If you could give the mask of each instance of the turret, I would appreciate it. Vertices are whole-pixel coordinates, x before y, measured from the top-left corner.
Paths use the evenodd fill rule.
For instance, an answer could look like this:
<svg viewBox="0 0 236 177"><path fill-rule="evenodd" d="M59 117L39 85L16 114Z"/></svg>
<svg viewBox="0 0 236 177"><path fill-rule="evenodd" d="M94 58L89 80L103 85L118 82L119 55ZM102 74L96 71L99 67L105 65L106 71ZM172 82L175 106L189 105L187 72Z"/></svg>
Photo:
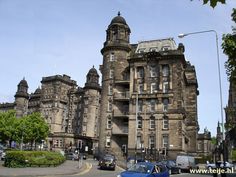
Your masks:
<svg viewBox="0 0 236 177"><path fill-rule="evenodd" d="M21 80L17 87L17 91L15 95L15 101L16 107L15 105L16 115L17 117L21 117L25 115L27 115L28 109L28 101L29 97L28 90L28 86L27 82L24 77L23 80Z"/></svg>

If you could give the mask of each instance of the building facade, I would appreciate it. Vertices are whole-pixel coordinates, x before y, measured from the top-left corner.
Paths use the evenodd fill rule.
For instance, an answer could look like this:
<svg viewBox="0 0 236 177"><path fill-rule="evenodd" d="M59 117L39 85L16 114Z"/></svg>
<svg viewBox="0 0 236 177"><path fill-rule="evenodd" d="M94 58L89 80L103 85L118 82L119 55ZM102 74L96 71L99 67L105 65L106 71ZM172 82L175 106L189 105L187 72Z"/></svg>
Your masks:
<svg viewBox="0 0 236 177"><path fill-rule="evenodd" d="M99 111L100 93L101 89L99 83L99 75L94 67L89 70L84 88L78 87L76 82L66 75L58 75L46 77L43 77L41 83L41 88L37 88L34 93L28 94L28 84L25 79L21 80L18 86L15 96L15 103L6 103L0 104L0 111L6 111L12 109L16 110L16 116L20 118L33 112L40 112L49 126L50 134L46 142L50 149L64 149L76 147L83 151L84 151L86 146L87 151L98 148L98 126L97 126Z"/></svg>
<svg viewBox="0 0 236 177"><path fill-rule="evenodd" d="M205 128L203 133L199 133L197 139L197 154L202 157L204 156L207 157L212 157L213 153L211 152L214 151L214 147L211 141L211 133Z"/></svg>
<svg viewBox="0 0 236 177"><path fill-rule="evenodd" d="M198 87L195 69L184 57L184 46L180 43L178 48L172 38L148 41L143 41L136 44L130 44L129 38L131 31L125 19L118 14L111 22L106 31L106 40L101 51L103 58L103 63L100 67L102 75L102 83L100 125L99 148L101 152L110 152L115 154L120 157L125 156L150 156L146 158L154 158L160 155L160 152L166 156L174 159L179 152L196 154L196 149L197 135L198 131L197 104Z"/></svg>
<svg viewBox="0 0 236 177"><path fill-rule="evenodd" d="M226 158L230 158L232 161L231 157L234 150L235 152L236 146L236 138L235 140L236 134L236 85L235 83L231 81L230 84L229 89L228 104L225 109L226 120L225 124L226 130L225 136L226 144L228 151L228 157ZM235 160L234 158L233 160Z"/></svg>
<svg viewBox="0 0 236 177"><path fill-rule="evenodd" d="M18 117L37 111L42 113L50 128L50 135L48 139L48 143L50 147L59 148L66 148L69 146L73 146L95 152L98 147L100 155L107 152L115 154L120 159L132 156L141 157L150 159L165 158L175 159L178 153L185 153L196 155L197 149L198 124L197 107L198 86L195 68L185 58L183 44L176 45L173 38L160 39L147 41L142 41L136 44L130 44L130 37L131 31L125 19L119 14L113 18L106 31L106 39L103 47L101 51L103 58L103 62L100 68L102 75L101 88L99 84L99 76L95 68L91 68L87 75L87 79L84 88L78 87L75 81L66 75L59 75L44 77L41 82L41 88L36 89L34 93L28 95L28 85L25 79L20 82L16 94L14 103L0 104L0 110L5 111L11 109L15 109Z"/></svg>

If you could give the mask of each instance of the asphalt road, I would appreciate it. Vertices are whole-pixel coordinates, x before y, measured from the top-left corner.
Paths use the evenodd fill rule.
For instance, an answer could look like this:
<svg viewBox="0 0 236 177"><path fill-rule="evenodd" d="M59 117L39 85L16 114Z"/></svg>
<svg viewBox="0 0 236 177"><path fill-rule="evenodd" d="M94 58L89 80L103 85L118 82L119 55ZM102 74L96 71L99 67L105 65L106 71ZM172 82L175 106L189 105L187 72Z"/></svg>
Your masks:
<svg viewBox="0 0 236 177"><path fill-rule="evenodd" d="M71 175L66 175L68 176L63 175L63 177L116 177L119 173L123 171L124 170L118 167L117 167L115 171L109 170L100 170L98 166L97 167L98 162L96 161L91 160L87 160L87 162L91 165L86 170L77 174ZM171 177L200 177L198 176L207 177L212 177L212 175L203 175L195 174L183 173L181 174L171 175ZM47 176L50 177L55 177L53 176ZM61 175L60 177L62 177Z"/></svg>
<svg viewBox="0 0 236 177"><path fill-rule="evenodd" d="M78 173L69 175L48 175L43 177L114 177L115 177L124 170L118 167L117 167L115 171L111 170L100 170L98 166L98 161L95 161L91 159L89 159L84 161L85 164L86 162L86 168L81 169L81 171L78 170ZM181 173L182 174L171 175L170 177L207 177L213 177L213 174L209 175L204 174L204 175L197 174ZM230 174L232 175L227 175L227 177L236 177L236 174ZM0 177L1 177L1 168L0 170ZM39 175L38 177L42 177L44 176ZM217 177L221 177L220 175ZM5 176L3 177L7 177L9 176ZM22 177L25 177L26 176L22 176ZM33 177L37 177L38 176L35 176ZM20 177L21 177L21 176L17 176ZM67 168L69 168L68 166Z"/></svg>

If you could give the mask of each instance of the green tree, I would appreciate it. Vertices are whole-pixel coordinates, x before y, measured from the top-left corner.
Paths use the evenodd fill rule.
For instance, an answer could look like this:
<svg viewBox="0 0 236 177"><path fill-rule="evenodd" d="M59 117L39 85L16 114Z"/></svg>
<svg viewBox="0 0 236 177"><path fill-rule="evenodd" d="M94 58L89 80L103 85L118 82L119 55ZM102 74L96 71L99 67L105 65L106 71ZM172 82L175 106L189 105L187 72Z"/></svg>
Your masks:
<svg viewBox="0 0 236 177"><path fill-rule="evenodd" d="M223 38L222 48L224 53L228 56L228 59L225 63L226 72L229 80L235 83L236 79L236 29L234 26L232 29L232 34L224 34L222 40ZM234 7L233 11L232 16L231 14L232 20L235 24L236 22L236 10Z"/></svg>
<svg viewBox="0 0 236 177"><path fill-rule="evenodd" d="M210 6L214 8L216 6L217 6L218 1L219 2L223 4L227 3L226 2L226 0L200 0L203 1L204 6L206 3L207 5L209 1L210 2ZM194 0L190 0L192 1Z"/></svg>
<svg viewBox="0 0 236 177"><path fill-rule="evenodd" d="M11 148L11 142L15 140L17 136L17 132L14 130L16 130L17 120L15 111L11 110L11 111L4 112L0 112L0 139L4 142L9 141L10 146Z"/></svg>
<svg viewBox="0 0 236 177"><path fill-rule="evenodd" d="M23 133L22 135L24 139L24 142L29 142L31 145L31 149L33 145L34 144L39 143L47 137L49 132L49 128L43 117L42 118L41 114L36 112L37 113L33 113L22 118L21 124L20 126Z"/></svg>
<svg viewBox="0 0 236 177"><path fill-rule="evenodd" d="M217 142L216 137L213 136L211 139L211 143L214 145L217 145Z"/></svg>

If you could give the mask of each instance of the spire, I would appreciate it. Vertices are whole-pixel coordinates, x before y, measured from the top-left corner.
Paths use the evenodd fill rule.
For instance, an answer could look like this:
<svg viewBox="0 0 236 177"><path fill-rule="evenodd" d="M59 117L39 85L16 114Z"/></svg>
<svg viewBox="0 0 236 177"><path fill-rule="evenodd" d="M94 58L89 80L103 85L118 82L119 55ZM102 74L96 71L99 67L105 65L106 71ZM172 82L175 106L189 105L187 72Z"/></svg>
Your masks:
<svg viewBox="0 0 236 177"><path fill-rule="evenodd" d="M118 16L122 15L121 14L119 10L118 12Z"/></svg>

